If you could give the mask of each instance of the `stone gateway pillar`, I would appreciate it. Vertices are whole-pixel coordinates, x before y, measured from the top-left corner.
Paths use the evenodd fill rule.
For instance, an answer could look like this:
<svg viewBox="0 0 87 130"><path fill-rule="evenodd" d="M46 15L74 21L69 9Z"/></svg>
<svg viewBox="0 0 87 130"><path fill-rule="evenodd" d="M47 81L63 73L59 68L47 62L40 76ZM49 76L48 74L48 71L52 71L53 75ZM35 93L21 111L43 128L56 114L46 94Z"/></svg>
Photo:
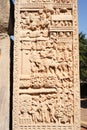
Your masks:
<svg viewBox="0 0 87 130"><path fill-rule="evenodd" d="M80 130L80 102L79 93L80 95L79 88L79 56L78 37L78 33L77 10L77 0L16 0L15 11L15 32L14 55L14 72L13 95L13 130Z"/></svg>

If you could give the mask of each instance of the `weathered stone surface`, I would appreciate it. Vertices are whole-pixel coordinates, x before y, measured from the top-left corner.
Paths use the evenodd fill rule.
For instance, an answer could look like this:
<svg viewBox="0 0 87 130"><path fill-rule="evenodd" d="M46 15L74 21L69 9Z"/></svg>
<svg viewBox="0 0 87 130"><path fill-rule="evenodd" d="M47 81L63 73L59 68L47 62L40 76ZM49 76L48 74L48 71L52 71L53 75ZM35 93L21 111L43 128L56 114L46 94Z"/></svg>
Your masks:
<svg viewBox="0 0 87 130"><path fill-rule="evenodd" d="M0 0L0 33L6 33L7 31L9 18L9 7L10 3L9 5L9 0Z"/></svg>
<svg viewBox="0 0 87 130"><path fill-rule="evenodd" d="M10 53L9 55L10 49L10 44L9 37L5 34L0 34L0 130L9 130L9 113L10 107L9 103L10 99L10 82L9 84L10 78L9 79L10 74L9 74L10 72L10 67L9 63L10 65L10 59L9 57Z"/></svg>
<svg viewBox="0 0 87 130"><path fill-rule="evenodd" d="M78 34L77 11L77 0L25 0L27 1L21 0L16 0L15 21L15 33L14 56L14 76L13 99L13 130L43 130L66 130L64 129L71 130L80 130L80 116L79 83L79 62L78 39Z"/></svg>

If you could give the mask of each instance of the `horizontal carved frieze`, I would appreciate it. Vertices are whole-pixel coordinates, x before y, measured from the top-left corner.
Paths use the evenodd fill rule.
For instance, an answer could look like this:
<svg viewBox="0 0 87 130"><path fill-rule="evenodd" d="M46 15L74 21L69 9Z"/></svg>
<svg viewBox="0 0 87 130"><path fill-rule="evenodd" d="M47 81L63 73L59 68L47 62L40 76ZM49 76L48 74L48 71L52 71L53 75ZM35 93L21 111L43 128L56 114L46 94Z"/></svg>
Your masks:
<svg viewBox="0 0 87 130"><path fill-rule="evenodd" d="M66 4L63 4L59 3L61 4L57 3L28 3L24 4L21 4L20 7L20 11L27 11L25 10L30 11L31 10L32 11L40 9L43 9L45 5L46 6L50 6L54 8L64 8L62 9L67 8L72 9L73 8L73 4L68 4L64 3Z"/></svg>
<svg viewBox="0 0 87 130"><path fill-rule="evenodd" d="M25 1L21 0L21 5L32 4L46 4L44 5L49 4L53 4L51 3L59 4L63 4L68 5L73 4L73 0L27 0Z"/></svg>

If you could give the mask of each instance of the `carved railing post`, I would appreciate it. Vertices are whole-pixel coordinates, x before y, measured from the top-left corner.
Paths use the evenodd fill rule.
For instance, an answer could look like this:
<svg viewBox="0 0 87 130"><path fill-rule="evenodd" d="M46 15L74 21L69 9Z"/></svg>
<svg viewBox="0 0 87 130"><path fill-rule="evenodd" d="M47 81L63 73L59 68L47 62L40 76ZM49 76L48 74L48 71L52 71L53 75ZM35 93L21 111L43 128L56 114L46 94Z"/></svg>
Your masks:
<svg viewBox="0 0 87 130"><path fill-rule="evenodd" d="M78 34L77 11L77 0L20 0L16 0L15 17L15 33L14 56L14 76L13 99L13 130L80 130L80 116L79 81L79 62L78 39Z"/></svg>

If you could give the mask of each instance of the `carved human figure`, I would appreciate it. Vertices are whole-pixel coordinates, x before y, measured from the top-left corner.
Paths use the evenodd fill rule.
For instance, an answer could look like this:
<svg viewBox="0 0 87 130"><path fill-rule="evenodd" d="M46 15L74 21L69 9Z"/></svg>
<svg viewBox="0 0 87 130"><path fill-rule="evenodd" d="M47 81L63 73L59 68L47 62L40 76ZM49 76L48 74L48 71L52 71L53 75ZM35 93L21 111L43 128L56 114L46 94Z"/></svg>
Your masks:
<svg viewBox="0 0 87 130"><path fill-rule="evenodd" d="M55 103L53 99L52 98L48 104L48 107L50 119L50 123L51 122L57 123L57 120L55 116L55 107L54 109ZM53 106L53 104L54 104L54 105Z"/></svg>
<svg viewBox="0 0 87 130"><path fill-rule="evenodd" d="M37 110L38 108L38 103L34 101L33 100L31 106L32 104L31 112L30 110L32 117L32 121L33 123L37 123L38 121L38 119L39 115Z"/></svg>
<svg viewBox="0 0 87 130"><path fill-rule="evenodd" d="M42 121L43 123L47 123L50 122L49 119L48 111L46 102L42 102L40 108L41 106L41 113Z"/></svg>

